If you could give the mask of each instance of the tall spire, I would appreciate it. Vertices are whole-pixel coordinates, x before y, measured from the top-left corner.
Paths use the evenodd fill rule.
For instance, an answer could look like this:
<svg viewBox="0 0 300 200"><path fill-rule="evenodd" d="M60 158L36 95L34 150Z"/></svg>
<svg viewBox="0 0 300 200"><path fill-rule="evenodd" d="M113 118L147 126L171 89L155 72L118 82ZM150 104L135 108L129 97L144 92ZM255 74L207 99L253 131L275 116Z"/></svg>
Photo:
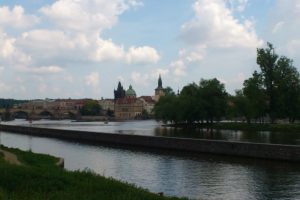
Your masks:
<svg viewBox="0 0 300 200"><path fill-rule="evenodd" d="M162 81L160 73L159 75L158 84L158 88L162 88Z"/></svg>
<svg viewBox="0 0 300 200"><path fill-rule="evenodd" d="M122 85L120 81L118 83L117 90L114 90L114 94L115 100L121 98L125 97L125 90L124 90Z"/></svg>

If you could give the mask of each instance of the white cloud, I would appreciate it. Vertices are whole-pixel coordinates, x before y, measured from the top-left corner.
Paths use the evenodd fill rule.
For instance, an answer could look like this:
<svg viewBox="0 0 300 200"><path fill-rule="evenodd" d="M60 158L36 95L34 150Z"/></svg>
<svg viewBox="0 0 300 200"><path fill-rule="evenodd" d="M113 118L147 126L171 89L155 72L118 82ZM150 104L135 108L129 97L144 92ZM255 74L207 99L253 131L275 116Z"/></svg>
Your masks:
<svg viewBox="0 0 300 200"><path fill-rule="evenodd" d="M40 93L46 93L48 91L48 87L47 84L46 84L42 82L42 83L39 84L38 89Z"/></svg>
<svg viewBox="0 0 300 200"><path fill-rule="evenodd" d="M24 52L32 57L34 61L38 65L43 65L47 62L55 62L59 61L61 63L54 63L61 66L70 61L88 60L89 46L91 42L82 34L78 34L74 36L67 35L65 32L58 30L36 29L23 33L16 41L16 46Z"/></svg>
<svg viewBox="0 0 300 200"><path fill-rule="evenodd" d="M229 5L230 9L233 11L243 12L245 9L248 3L248 0L226 0Z"/></svg>
<svg viewBox="0 0 300 200"><path fill-rule="evenodd" d="M170 70L168 69L158 68L154 70L153 70L151 74L151 78L154 80L158 79L159 75L163 76L164 77L165 77L169 74Z"/></svg>
<svg viewBox="0 0 300 200"><path fill-rule="evenodd" d="M149 84L149 75L147 74L142 74L138 72L135 72L135 71L131 73L131 78L133 82L137 85L141 85L146 86Z"/></svg>
<svg viewBox="0 0 300 200"><path fill-rule="evenodd" d="M72 75L70 74L68 74L64 76L64 80L70 83L73 83L74 81L74 79Z"/></svg>
<svg viewBox="0 0 300 200"><path fill-rule="evenodd" d="M108 62L121 62L129 64L141 64L156 63L160 57L155 49L147 46L139 47L130 47L127 53L122 46L115 44L111 39L105 40L98 37L91 36L89 37L84 33L68 34L62 31L58 30L37 29L23 33L21 37L17 41L13 40L9 43L15 43L28 54L32 55L38 63L42 62L45 60L58 60L62 62L75 61L85 61ZM60 41L58 42L52 42L54 41Z"/></svg>
<svg viewBox="0 0 300 200"><path fill-rule="evenodd" d="M255 64L255 57L256 49L263 44L263 40L258 37L255 28L254 17L246 18L243 13L248 4L248 0L195 0L193 5L194 17L181 25L180 39L184 42L179 50L178 57L169 63L169 69L175 76L173 81L185 84L191 81L197 81L201 78L207 79L217 77L227 83L229 87L233 87L238 88L242 86L241 80L230 83L232 76L232 72L237 71L243 71L245 75L250 75L252 69ZM189 80L185 79L188 75Z"/></svg>
<svg viewBox="0 0 300 200"><path fill-rule="evenodd" d="M96 61L122 61L124 58L124 50L122 46L119 46L115 44L110 40L106 40L98 39L96 48L94 52L92 50L91 58Z"/></svg>
<svg viewBox="0 0 300 200"><path fill-rule="evenodd" d="M285 23L286 22L280 21L279 22L275 24L273 29L272 30L273 35L274 34L282 29L282 28Z"/></svg>
<svg viewBox="0 0 300 200"><path fill-rule="evenodd" d="M291 0L287 1L281 0L277 0L274 7L269 15L268 22L269 22L267 27L268 31L266 33L266 37L268 37L268 41L272 42L277 49L279 54L283 54L284 55L289 56L296 61L299 66L300 58L300 54L299 50L300 44L300 28L299 30L300 24L300 4L299 0Z"/></svg>
<svg viewBox="0 0 300 200"><path fill-rule="evenodd" d="M12 87L11 89L11 86L3 82L0 82L0 92L5 93L11 91Z"/></svg>
<svg viewBox="0 0 300 200"><path fill-rule="evenodd" d="M180 59L185 60L185 62L199 62L203 60L206 54L206 49L207 47L208 46L204 45L199 44L201 45L196 45L191 48L187 49L183 49L179 51L179 55Z"/></svg>
<svg viewBox="0 0 300 200"><path fill-rule="evenodd" d="M40 9L41 12L50 19L59 27L65 30L71 30L89 32L101 32L102 30L111 28L118 20L118 16L131 7L140 5L139 1L135 1L131 0L130 1L120 0L109 0L111 1L103 0L75 0L61 0L53 3L52 5L46 6Z"/></svg>
<svg viewBox="0 0 300 200"><path fill-rule="evenodd" d="M31 62L31 57L22 52L21 50L16 47L16 43L17 39L9 36L7 34L0 30L0 64L8 66L10 66L25 65Z"/></svg>
<svg viewBox="0 0 300 200"><path fill-rule="evenodd" d="M3 26L10 26L16 28L25 28L30 27L34 25L39 22L39 20L36 16L32 15L26 15L23 7L18 5L16 6L15 6L11 9L7 6L0 7L0 25Z"/></svg>
<svg viewBox="0 0 300 200"><path fill-rule="evenodd" d="M94 88L99 87L100 80L100 76L98 72L93 72L91 73L85 77L86 83L86 85L94 87Z"/></svg>
<svg viewBox="0 0 300 200"><path fill-rule="evenodd" d="M155 49L151 47L146 46L138 47L130 47L127 53L126 51L125 51L123 46L119 46L113 43L112 40L106 40L98 39L97 42L96 50L91 54L91 58L96 61L114 61L123 62L129 64L142 64L157 63L160 58L160 57Z"/></svg>
<svg viewBox="0 0 300 200"><path fill-rule="evenodd" d="M293 39L287 42L286 46L284 47L286 51L286 54L287 52L290 56L294 57L297 57L299 62L300 60L300 55L299 51L300 47L300 38L298 39Z"/></svg>
<svg viewBox="0 0 300 200"><path fill-rule="evenodd" d="M160 57L155 49L151 47L147 46L142 46L144 47L130 47L126 56L127 58L127 62L131 64L134 63L138 64L149 63L156 63L159 61Z"/></svg>
<svg viewBox="0 0 300 200"><path fill-rule="evenodd" d="M243 23L234 18L232 11L226 7L226 4L224 0L197 0L194 5L195 18L189 22L185 23L182 27L182 37L185 41L191 45L198 44L207 45L208 47L227 48L239 47L246 48L254 48L261 45L262 41L258 39L254 29L253 23L247 19Z"/></svg>
<svg viewBox="0 0 300 200"><path fill-rule="evenodd" d="M102 31L110 28L117 23L119 15L128 9L137 7L142 5L141 1L137 0L113 0L109 1L103 0L75 0L62 0L54 2L53 4L41 8L40 12L53 22L57 30L35 30L23 35L27 42L26 46L30 49L29 44L39 44L39 46L35 45L33 47L36 53L45 51L45 50L49 51L48 56L53 55L52 58L56 56L64 60L80 59L88 61L105 62L120 62L132 64L136 63L140 64L155 63L159 60L159 56L155 49L147 46L137 47L130 47L127 53L122 45L115 44L111 39L105 39L101 38ZM52 42L54 41L61 41L58 43Z"/></svg>
<svg viewBox="0 0 300 200"><path fill-rule="evenodd" d="M63 68L59 66L54 66L54 65L52 66L48 66L34 67L20 66L19 65L16 69L21 72L28 72L34 74L43 74L47 75L52 74L57 74L62 72L63 70Z"/></svg>
<svg viewBox="0 0 300 200"><path fill-rule="evenodd" d="M186 68L185 64L182 60L179 60L172 62L170 65L173 70L174 75L179 76L185 76L186 74Z"/></svg>
<svg viewBox="0 0 300 200"><path fill-rule="evenodd" d="M15 48L14 46L15 40L14 38L10 38L4 33L0 31L0 57L4 58L8 58L9 57L14 53Z"/></svg>

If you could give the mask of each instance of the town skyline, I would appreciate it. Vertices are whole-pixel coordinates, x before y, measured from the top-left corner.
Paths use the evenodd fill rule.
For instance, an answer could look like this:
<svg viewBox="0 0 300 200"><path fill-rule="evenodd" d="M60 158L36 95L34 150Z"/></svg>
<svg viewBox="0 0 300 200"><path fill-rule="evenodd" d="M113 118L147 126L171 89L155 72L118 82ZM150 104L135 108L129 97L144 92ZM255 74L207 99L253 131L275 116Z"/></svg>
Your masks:
<svg viewBox="0 0 300 200"><path fill-rule="evenodd" d="M82 98L113 98L113 90L120 80L126 89L131 84L139 96L152 94L155 87L158 74L162 75L164 87L169 86L175 91L192 82L198 83L201 78L207 79L216 78L225 84L227 92L233 94L235 89L241 89L243 81L251 76L253 71L259 69L256 63L256 48L265 47L267 42L271 42L279 54L285 55L294 60L295 67L299 70L300 54L297 50L300 46L299 14L300 5L297 0L286 1L254 0L193 0L181 1L121 0L106 1L102 0L80 1L65 0L57 1L50 0L26 1L16 0L12 1L4 0L0 6L0 90L2 98L26 99L65 98L77 99Z"/></svg>

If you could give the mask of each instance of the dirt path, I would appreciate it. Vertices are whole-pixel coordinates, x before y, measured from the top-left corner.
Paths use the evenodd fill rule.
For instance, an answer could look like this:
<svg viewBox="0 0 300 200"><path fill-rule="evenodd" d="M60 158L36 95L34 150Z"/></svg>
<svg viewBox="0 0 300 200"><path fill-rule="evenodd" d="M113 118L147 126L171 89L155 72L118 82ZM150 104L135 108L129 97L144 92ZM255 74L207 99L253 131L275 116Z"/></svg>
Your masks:
<svg viewBox="0 0 300 200"><path fill-rule="evenodd" d="M4 154L4 160L11 164L20 165L21 165L21 163L18 159L16 155L7 151L1 150L0 148L0 152Z"/></svg>

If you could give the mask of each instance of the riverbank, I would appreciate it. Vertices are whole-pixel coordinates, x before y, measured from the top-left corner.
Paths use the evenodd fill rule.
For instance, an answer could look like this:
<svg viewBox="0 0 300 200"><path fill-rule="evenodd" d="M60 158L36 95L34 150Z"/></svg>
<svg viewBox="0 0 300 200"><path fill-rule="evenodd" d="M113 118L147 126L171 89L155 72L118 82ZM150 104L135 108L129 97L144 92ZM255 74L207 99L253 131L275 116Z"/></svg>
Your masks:
<svg viewBox="0 0 300 200"><path fill-rule="evenodd" d="M94 132L71 130L56 129L20 126L4 125L0 125L0 130L10 132L27 135L32 135L42 137L48 137L57 138L65 140L77 141L81 143L88 143L108 145L122 147L135 147L147 150L147 149L164 150L169 150L183 152L208 153L232 156L248 157L266 159L278 160L294 162L300 162L300 146L296 145L268 144L262 143L236 142L220 140L195 139L191 138L162 137L152 136L148 136L111 133Z"/></svg>
<svg viewBox="0 0 300 200"><path fill-rule="evenodd" d="M16 156L20 164L9 164L4 158L4 153L0 151L0 199L6 199L17 200L21 199L25 200L40 199L65 199L63 200L74 199L127 199L159 199L163 200L172 199L176 200L180 198L163 197L148 191L130 184L120 182L111 178L105 178L95 174L88 170L82 172L78 171L72 172L67 171L56 165L59 159L51 156L21 151L17 149L13 149L0 146L3 151L8 152Z"/></svg>
<svg viewBox="0 0 300 200"><path fill-rule="evenodd" d="M266 131L287 132L299 132L300 134L300 125L299 123L289 124L285 124L277 123L279 124L261 123L250 123L250 124L242 122L219 122L211 124L209 123L195 124L169 124L163 125L167 127L186 128L190 128L194 129L199 128L204 128L221 130L235 130L254 131Z"/></svg>

